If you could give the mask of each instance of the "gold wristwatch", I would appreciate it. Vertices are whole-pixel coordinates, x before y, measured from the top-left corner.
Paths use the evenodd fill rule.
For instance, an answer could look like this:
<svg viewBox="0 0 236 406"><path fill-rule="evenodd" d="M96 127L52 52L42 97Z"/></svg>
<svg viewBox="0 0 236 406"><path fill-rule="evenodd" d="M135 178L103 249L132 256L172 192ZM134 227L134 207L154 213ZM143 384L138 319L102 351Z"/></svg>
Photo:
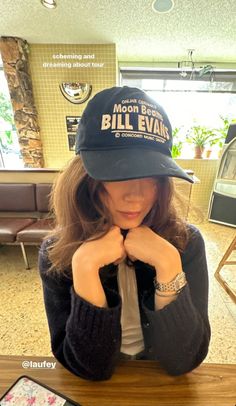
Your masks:
<svg viewBox="0 0 236 406"><path fill-rule="evenodd" d="M161 292L171 291L174 292L179 293L181 289L185 286L187 282L186 277L184 272L180 272L182 273L178 273L174 279L167 283L159 283L156 279L155 277L154 281L154 285L155 289Z"/></svg>

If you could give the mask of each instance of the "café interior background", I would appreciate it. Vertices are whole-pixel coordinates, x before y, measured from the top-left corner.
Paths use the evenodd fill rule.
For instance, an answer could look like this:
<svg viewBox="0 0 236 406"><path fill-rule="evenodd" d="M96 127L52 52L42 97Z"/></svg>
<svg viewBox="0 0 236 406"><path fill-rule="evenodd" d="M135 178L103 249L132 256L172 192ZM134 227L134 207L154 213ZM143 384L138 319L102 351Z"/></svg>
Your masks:
<svg viewBox="0 0 236 406"><path fill-rule="evenodd" d="M75 152L69 151L66 128L66 116L81 116L87 102L77 105L68 102L62 95L59 88L60 82L78 81L92 84L92 96L104 88L118 84L120 79L119 70L121 66L151 68L176 68L178 61L185 60L189 49L194 49L195 60L213 64L218 69L236 69L236 3L229 0L216 0L212 2L175 0L174 7L170 14L155 14L152 9L152 1L140 0L135 1L113 0L108 2L104 0L58 1L55 10L48 10L41 5L40 1L22 0L16 3L11 0L1 3L0 35L17 37L27 40L29 47L29 64L38 116L45 163L45 167L51 169L61 169ZM1 306L0 315L2 319L0 354L28 354L37 355L50 354L48 331L43 306L41 287L37 269L37 247L27 247L32 268L25 271L19 247L2 246L0 250ZM218 159L179 159L177 163L185 169L192 169L201 182L193 187L191 201L200 206L205 216L205 221L199 226L206 240L211 285L210 298L210 309L214 325L213 334L214 339L209 361L236 362L235 354L236 318L235 306L214 279L213 274L218 263L232 239L235 232L233 228L206 222L206 215L210 197L218 165ZM68 66L53 68L44 64L57 61L53 56L60 54L94 55L92 62L100 64L95 67L69 68ZM44 182L49 182L54 179L55 173L44 174L41 178L29 173L0 171L0 182L30 182L39 179ZM12 300L13 296L15 308L13 313Z"/></svg>
<svg viewBox="0 0 236 406"><path fill-rule="evenodd" d="M40 135L43 146L43 155L46 168L59 169L63 167L69 159L73 157L75 151L70 151L68 147L66 120L66 116L78 116L80 117L88 101L81 104L73 104L68 102L62 95L59 87L59 83L72 81L79 76L80 82L92 84L92 96L104 88L116 85L119 80L119 65L116 44L35 44L29 44L29 64L32 81L34 98L38 114L38 118L40 129ZM201 181L197 189L193 187L192 194L192 202L202 208L205 213L207 211L209 199L214 182L218 161L214 159L208 160L178 159L178 164L185 169L192 169L194 173ZM15 177L21 182L25 175L7 173L7 179L5 174L0 173L0 180L14 181ZM82 57L91 55L94 59L82 59L82 61L74 59L55 59L59 55L77 55ZM43 174L44 182L49 182L53 179L52 174ZM83 63L85 67L79 68L74 68L72 63ZM61 64L61 67L50 67L50 64ZM28 181L33 181L32 177L29 172L27 176ZM91 61L98 67L91 67ZM88 61L90 61L90 67L86 67Z"/></svg>
<svg viewBox="0 0 236 406"><path fill-rule="evenodd" d="M80 104L74 104L70 103L63 97L59 88L58 84L64 82L73 82L75 77L79 77L80 82L92 84L92 93L93 95L104 88L114 86L117 79L117 61L115 44L100 45L52 44L30 44L30 66L33 84L34 95L39 117L45 164L45 167L52 168L61 168L73 156L73 152L69 151L67 137L65 137L66 131L66 116L81 116L87 102ZM55 59L52 57L58 55L74 55L81 56L83 59ZM59 63L66 65L63 67L51 68L44 67L46 63ZM76 68L72 66L77 63L86 66L82 68ZM94 59L84 59L84 56L90 56ZM93 67L92 63L97 67Z"/></svg>

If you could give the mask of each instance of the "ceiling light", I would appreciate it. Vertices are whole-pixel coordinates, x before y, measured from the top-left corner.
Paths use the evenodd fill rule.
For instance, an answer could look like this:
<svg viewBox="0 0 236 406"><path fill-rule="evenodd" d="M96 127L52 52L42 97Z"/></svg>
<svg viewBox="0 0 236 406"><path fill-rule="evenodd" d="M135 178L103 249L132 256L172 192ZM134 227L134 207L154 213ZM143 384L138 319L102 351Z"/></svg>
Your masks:
<svg viewBox="0 0 236 406"><path fill-rule="evenodd" d="M155 12L160 13L167 13L171 11L173 9L174 5L174 0L154 0L152 4L152 8Z"/></svg>
<svg viewBox="0 0 236 406"><path fill-rule="evenodd" d="M41 0L42 5L47 8L52 9L56 8L57 5L55 0Z"/></svg>

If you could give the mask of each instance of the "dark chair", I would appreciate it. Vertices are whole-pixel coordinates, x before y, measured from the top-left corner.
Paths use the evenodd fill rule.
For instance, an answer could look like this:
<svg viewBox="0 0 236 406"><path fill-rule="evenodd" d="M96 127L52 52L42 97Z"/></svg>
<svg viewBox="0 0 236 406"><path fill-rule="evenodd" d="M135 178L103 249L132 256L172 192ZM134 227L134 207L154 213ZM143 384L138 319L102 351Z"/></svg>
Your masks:
<svg viewBox="0 0 236 406"><path fill-rule="evenodd" d="M0 243L13 245L17 243L16 239L17 237L17 233L26 227L31 226L36 220L36 211L35 188L35 184L29 183L30 184L2 183L0 186L0 215L1 213L0 222Z"/></svg>

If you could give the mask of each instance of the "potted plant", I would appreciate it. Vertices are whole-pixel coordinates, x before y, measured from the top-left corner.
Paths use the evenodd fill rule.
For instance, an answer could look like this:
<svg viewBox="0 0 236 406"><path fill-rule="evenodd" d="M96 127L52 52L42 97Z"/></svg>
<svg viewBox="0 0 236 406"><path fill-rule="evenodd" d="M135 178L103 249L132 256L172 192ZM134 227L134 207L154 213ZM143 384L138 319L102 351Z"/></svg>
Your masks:
<svg viewBox="0 0 236 406"><path fill-rule="evenodd" d="M179 136L180 128L177 128L177 127L172 130L173 141L172 150L172 158L178 158L181 154L182 149L183 145L183 143L180 139Z"/></svg>
<svg viewBox="0 0 236 406"><path fill-rule="evenodd" d="M213 142L213 140L217 137L214 132L214 130L208 129L205 127L199 125L195 125L190 128L189 133L188 133L186 138L187 142L194 144L195 150L195 154L194 158L197 159L201 159L205 148L207 144L211 141Z"/></svg>
<svg viewBox="0 0 236 406"><path fill-rule="evenodd" d="M222 137L218 135L217 137L217 129L214 130L212 130L212 134L214 134L215 135L211 138L209 140L206 146L206 158L210 158L210 156L212 152L212 147L217 144L219 145L221 141Z"/></svg>
<svg viewBox="0 0 236 406"><path fill-rule="evenodd" d="M228 132L229 127L231 123L235 123L236 121L236 119L230 119L227 117L221 116L220 114L220 117L222 121L222 125L220 128L216 129L216 131L218 134L218 141L219 151L218 156L220 157L222 152L223 146L225 142L226 137Z"/></svg>

